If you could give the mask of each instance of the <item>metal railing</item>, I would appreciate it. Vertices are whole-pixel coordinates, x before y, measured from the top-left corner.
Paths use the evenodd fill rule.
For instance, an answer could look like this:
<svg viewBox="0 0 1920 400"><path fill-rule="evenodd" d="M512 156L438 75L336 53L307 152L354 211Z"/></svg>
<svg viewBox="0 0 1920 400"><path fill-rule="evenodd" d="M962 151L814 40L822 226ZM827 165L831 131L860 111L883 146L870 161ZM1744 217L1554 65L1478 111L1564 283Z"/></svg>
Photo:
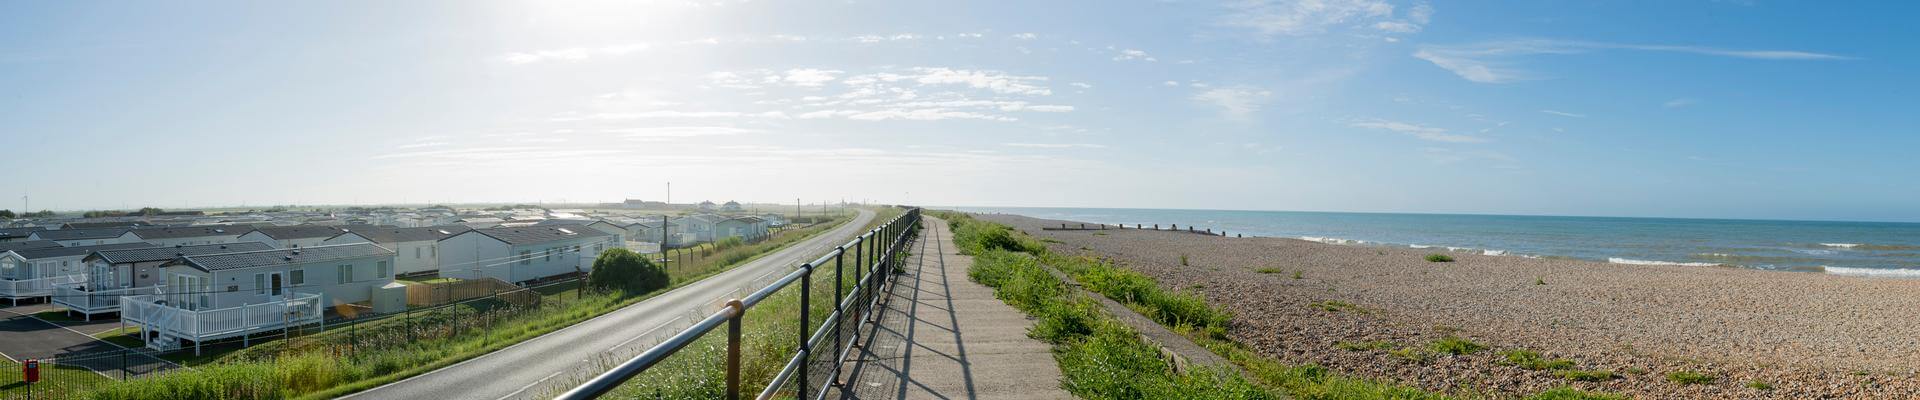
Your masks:
<svg viewBox="0 0 1920 400"><path fill-rule="evenodd" d="M788 381L798 375L798 397L808 397L809 359L831 331L833 366L826 374L833 381L858 340L860 325L875 322L873 312L895 263L895 256L904 252L921 220L921 209L912 208L889 222L854 239L743 298L729 299L724 307L661 343L560 395L557 399L591 399L605 395L724 324L727 329L726 366L726 399L739 399L741 392L742 319L747 310L797 281L800 285L799 328L796 353L756 398L765 399L773 397ZM809 333L813 272L829 264L833 266L834 308L819 328ZM853 260L856 286L843 296L842 286L845 260L850 256ZM849 314L855 318L854 339L844 341L840 331Z"/></svg>

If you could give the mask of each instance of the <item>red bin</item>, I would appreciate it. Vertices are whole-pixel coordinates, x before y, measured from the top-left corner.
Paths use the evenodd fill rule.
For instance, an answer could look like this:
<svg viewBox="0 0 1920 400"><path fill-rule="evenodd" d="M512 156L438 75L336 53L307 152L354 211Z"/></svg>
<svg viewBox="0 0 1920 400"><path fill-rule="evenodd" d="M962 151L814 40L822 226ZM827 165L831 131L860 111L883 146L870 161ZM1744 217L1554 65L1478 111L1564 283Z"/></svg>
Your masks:
<svg viewBox="0 0 1920 400"><path fill-rule="evenodd" d="M39 364L37 360L30 360L25 361L23 365L23 380L27 383L36 383L39 379Z"/></svg>

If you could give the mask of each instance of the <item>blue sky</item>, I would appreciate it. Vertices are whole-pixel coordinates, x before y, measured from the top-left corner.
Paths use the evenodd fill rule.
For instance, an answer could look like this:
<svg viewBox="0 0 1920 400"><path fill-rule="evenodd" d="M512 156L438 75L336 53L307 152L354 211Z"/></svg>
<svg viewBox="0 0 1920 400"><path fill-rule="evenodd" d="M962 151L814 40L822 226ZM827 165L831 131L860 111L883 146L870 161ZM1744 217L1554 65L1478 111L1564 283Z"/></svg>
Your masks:
<svg viewBox="0 0 1920 400"><path fill-rule="evenodd" d="M38 209L390 202L595 201L660 197L671 180L677 200L856 200L990 206L1080 206L1920 221L1915 100L1914 6L1762 1L1465 2L1369 0L1132 2L748 1L684 2L9 3L0 17L0 127L13 165L0 191L10 209L28 192Z"/></svg>

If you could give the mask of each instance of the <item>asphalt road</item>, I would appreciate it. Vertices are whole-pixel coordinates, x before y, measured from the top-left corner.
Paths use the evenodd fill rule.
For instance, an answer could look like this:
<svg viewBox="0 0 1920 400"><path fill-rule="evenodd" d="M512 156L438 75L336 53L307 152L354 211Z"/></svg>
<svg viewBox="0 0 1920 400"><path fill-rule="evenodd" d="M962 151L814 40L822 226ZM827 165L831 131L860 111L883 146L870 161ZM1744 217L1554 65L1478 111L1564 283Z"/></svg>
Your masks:
<svg viewBox="0 0 1920 400"><path fill-rule="evenodd" d="M566 328L454 365L345 397L369 399L405 399L428 398L459 399L507 399L550 397L609 368L613 365L651 346L655 338L666 336L686 325L690 311L696 310L701 318L718 309L719 301L744 294L739 292L743 286L775 271L783 273L802 263L810 261L855 237L875 217L873 212L862 210L852 222L728 271Z"/></svg>

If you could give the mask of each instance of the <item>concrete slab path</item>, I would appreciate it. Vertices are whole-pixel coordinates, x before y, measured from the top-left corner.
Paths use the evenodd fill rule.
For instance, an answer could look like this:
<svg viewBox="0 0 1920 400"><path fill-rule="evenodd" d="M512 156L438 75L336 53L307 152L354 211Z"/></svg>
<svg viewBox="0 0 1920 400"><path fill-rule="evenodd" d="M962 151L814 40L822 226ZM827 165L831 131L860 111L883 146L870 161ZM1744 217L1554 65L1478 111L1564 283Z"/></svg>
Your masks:
<svg viewBox="0 0 1920 400"><path fill-rule="evenodd" d="M1073 399L1062 387L1062 376L1048 344L1026 336L1034 321L993 296L993 289L968 280L967 273L973 258L959 254L946 221L927 216L922 238L904 261L906 273L894 276L896 286L890 291L878 326L861 343L842 375L845 383L829 392L828 398L857 399Z"/></svg>

